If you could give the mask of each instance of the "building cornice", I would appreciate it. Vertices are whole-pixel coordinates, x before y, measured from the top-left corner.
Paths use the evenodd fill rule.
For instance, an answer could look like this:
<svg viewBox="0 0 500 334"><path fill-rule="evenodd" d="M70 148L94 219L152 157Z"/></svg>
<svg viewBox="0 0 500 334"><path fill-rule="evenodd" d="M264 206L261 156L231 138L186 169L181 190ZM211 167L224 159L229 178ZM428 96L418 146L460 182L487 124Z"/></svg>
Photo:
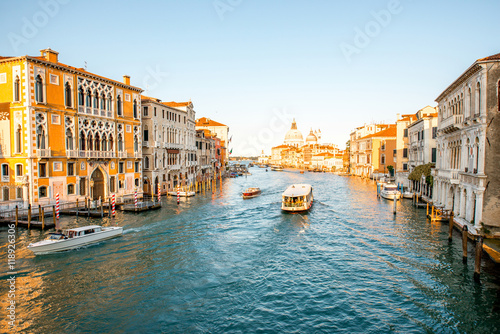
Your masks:
<svg viewBox="0 0 500 334"><path fill-rule="evenodd" d="M435 101L438 102L442 100L449 94L471 77L482 69L482 67L477 61L473 64L460 76L450 85L437 97Z"/></svg>
<svg viewBox="0 0 500 334"><path fill-rule="evenodd" d="M135 86L127 85L121 82L97 75L65 65L49 62L35 57L25 56L21 57L9 58L5 60L1 60L0 62L8 60L18 60L30 62L42 65L73 74L79 75L91 78L95 80L106 82L106 83L120 87L124 89L128 89L142 94L143 89Z"/></svg>

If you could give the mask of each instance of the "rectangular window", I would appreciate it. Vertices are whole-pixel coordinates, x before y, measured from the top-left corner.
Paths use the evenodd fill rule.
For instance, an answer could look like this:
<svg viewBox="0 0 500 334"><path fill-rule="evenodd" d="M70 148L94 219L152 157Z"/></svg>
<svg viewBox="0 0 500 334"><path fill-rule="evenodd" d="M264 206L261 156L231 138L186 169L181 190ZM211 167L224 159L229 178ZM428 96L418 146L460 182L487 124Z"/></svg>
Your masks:
<svg viewBox="0 0 500 334"><path fill-rule="evenodd" d="M124 173L124 162L119 162L118 171L120 173Z"/></svg>
<svg viewBox="0 0 500 334"><path fill-rule="evenodd" d="M21 164L16 164L15 168L16 176L22 176L23 174L23 165Z"/></svg>
<svg viewBox="0 0 500 334"><path fill-rule="evenodd" d="M110 179L110 192L114 193L115 191L116 193L116 180L115 176L111 176Z"/></svg>
<svg viewBox="0 0 500 334"><path fill-rule="evenodd" d="M134 172L138 173L139 171L140 173L139 165L140 167L139 162L136 161L134 165Z"/></svg>
<svg viewBox="0 0 500 334"><path fill-rule="evenodd" d="M9 182L9 165L7 164L2 164L2 168L1 173L2 182Z"/></svg>
<svg viewBox="0 0 500 334"><path fill-rule="evenodd" d="M86 178L81 178L80 181L80 194L81 196L85 196L86 194Z"/></svg>
<svg viewBox="0 0 500 334"><path fill-rule="evenodd" d="M145 129L147 130L144 130L144 141L148 141L149 139L149 130Z"/></svg>
<svg viewBox="0 0 500 334"><path fill-rule="evenodd" d="M437 127L432 127L432 137L434 140L437 136Z"/></svg>
<svg viewBox="0 0 500 334"><path fill-rule="evenodd" d="M73 184L69 184L67 187L67 191L68 195L74 195L75 193L75 185Z"/></svg>
<svg viewBox="0 0 500 334"><path fill-rule="evenodd" d="M435 163L436 161L436 148L432 148L432 162Z"/></svg>
<svg viewBox="0 0 500 334"><path fill-rule="evenodd" d="M158 116L157 115L156 111L156 107L154 107L154 117Z"/></svg>
<svg viewBox="0 0 500 334"><path fill-rule="evenodd" d="M147 118L148 114L148 108L146 105L143 109L143 116L146 116Z"/></svg>
<svg viewBox="0 0 500 334"><path fill-rule="evenodd" d="M23 189L21 187L17 187L16 190L16 198L18 199L22 199L23 197Z"/></svg>
<svg viewBox="0 0 500 334"><path fill-rule="evenodd" d="M385 165L385 155L381 155L381 164Z"/></svg>
<svg viewBox="0 0 500 334"><path fill-rule="evenodd" d="M403 163L403 171L407 171L408 169L408 164L407 163Z"/></svg>
<svg viewBox="0 0 500 334"><path fill-rule="evenodd" d="M125 100L126 102L130 102L131 100L131 95L127 93L125 95Z"/></svg>
<svg viewBox="0 0 500 334"><path fill-rule="evenodd" d="M44 186L40 187L39 188L39 198L43 198L47 197L47 188Z"/></svg>
<svg viewBox="0 0 500 334"><path fill-rule="evenodd" d="M132 161L127 161L127 170L131 170L132 168Z"/></svg>
<svg viewBox="0 0 500 334"><path fill-rule="evenodd" d="M403 148L403 158L408 158L408 149L407 148Z"/></svg>
<svg viewBox="0 0 500 334"><path fill-rule="evenodd" d="M406 128L405 127L403 137L407 138L408 136L408 129Z"/></svg>
<svg viewBox="0 0 500 334"><path fill-rule="evenodd" d="M127 133L131 133L132 132L132 128L131 125L126 125L126 131Z"/></svg>
<svg viewBox="0 0 500 334"><path fill-rule="evenodd" d="M67 164L67 175L70 176L74 176L75 174L75 163L71 162Z"/></svg>
<svg viewBox="0 0 500 334"><path fill-rule="evenodd" d="M49 176L47 174L47 164L45 163L39 163L39 177L45 177Z"/></svg>

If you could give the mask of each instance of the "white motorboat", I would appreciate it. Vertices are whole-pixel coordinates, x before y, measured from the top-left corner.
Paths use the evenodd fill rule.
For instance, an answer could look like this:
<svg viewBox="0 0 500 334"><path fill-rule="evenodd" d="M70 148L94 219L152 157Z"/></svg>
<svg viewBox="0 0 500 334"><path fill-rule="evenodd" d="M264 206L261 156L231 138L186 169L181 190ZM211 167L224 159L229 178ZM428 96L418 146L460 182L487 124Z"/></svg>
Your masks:
<svg viewBox="0 0 500 334"><path fill-rule="evenodd" d="M260 188L256 187L252 187L245 190L242 195L243 197L243 199L248 199L256 197L260 195L261 193L261 192Z"/></svg>
<svg viewBox="0 0 500 334"><path fill-rule="evenodd" d="M121 236L123 233L123 227L103 227L95 225L88 226L64 230L62 233L50 233L49 237L45 240L30 244L27 248L32 251L37 255L58 252L77 248L102 241L103 240Z"/></svg>
<svg viewBox="0 0 500 334"><path fill-rule="evenodd" d="M406 191L402 193L402 197L408 199L412 199L414 194L412 194L414 193L410 191Z"/></svg>
<svg viewBox="0 0 500 334"><path fill-rule="evenodd" d="M282 210L284 211L295 212L306 211L310 209L313 203L313 199L312 186L308 184L294 184L289 186L282 195Z"/></svg>
<svg viewBox="0 0 500 334"><path fill-rule="evenodd" d="M283 171L284 169L283 167L279 166L271 166L271 170L274 171Z"/></svg>
<svg viewBox="0 0 500 334"><path fill-rule="evenodd" d="M380 192L380 196L386 199L391 200L399 200L401 197L401 193L398 189L398 188L396 184L384 184Z"/></svg>
<svg viewBox="0 0 500 334"><path fill-rule="evenodd" d="M179 196L182 197L190 197L195 196L195 192L191 191L179 191ZM168 194L172 196L177 196L177 191L169 191Z"/></svg>

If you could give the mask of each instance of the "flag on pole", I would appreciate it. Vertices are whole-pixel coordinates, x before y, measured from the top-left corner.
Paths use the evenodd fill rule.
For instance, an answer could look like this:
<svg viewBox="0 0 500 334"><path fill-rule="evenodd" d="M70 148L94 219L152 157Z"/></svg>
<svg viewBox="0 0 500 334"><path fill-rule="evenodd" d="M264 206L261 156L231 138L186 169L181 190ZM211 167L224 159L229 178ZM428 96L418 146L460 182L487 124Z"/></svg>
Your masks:
<svg viewBox="0 0 500 334"><path fill-rule="evenodd" d="M232 139L232 134L231 137L229 139L228 143L230 143Z"/></svg>
<svg viewBox="0 0 500 334"><path fill-rule="evenodd" d="M229 153L230 154L232 154L233 149L231 149Z"/></svg>

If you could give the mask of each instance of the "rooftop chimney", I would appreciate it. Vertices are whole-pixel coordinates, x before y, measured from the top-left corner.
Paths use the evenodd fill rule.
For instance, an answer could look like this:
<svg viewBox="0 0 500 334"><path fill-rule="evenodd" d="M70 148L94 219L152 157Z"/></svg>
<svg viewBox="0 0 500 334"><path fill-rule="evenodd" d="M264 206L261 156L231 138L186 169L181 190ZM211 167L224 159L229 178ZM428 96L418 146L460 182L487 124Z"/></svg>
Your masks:
<svg viewBox="0 0 500 334"><path fill-rule="evenodd" d="M57 63L58 61L58 55L59 53L49 48L41 50L40 49L41 55L45 60L46 60L50 62Z"/></svg>
<svg viewBox="0 0 500 334"><path fill-rule="evenodd" d="M126 85L130 85L130 76L126 75L124 75L123 78L123 80Z"/></svg>

